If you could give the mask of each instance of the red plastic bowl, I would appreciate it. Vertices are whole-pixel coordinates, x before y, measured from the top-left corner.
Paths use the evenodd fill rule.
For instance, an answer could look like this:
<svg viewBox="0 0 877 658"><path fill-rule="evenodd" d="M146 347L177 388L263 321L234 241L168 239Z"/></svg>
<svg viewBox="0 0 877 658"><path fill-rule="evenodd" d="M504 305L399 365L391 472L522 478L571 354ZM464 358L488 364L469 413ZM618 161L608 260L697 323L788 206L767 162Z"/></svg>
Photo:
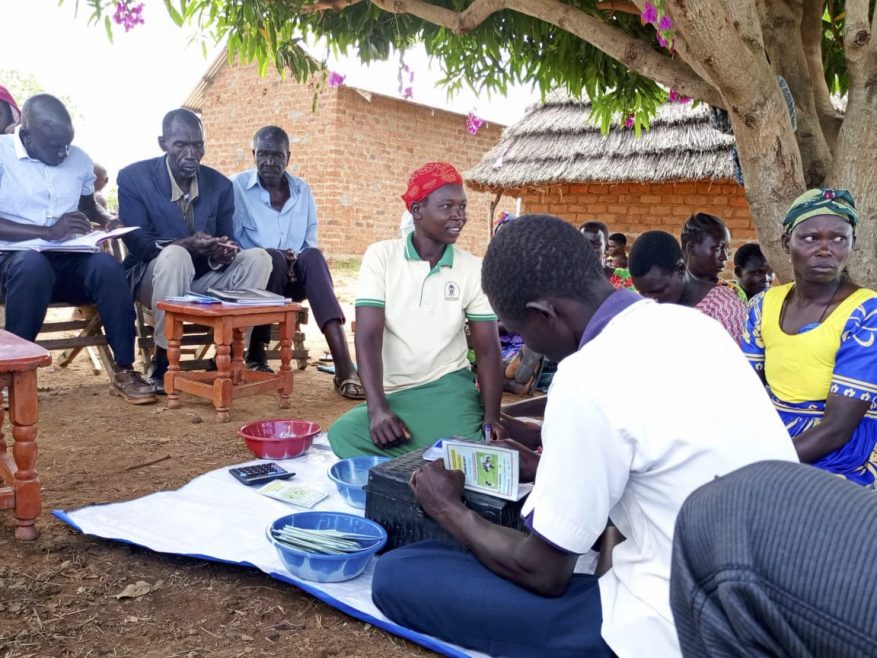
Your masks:
<svg viewBox="0 0 877 658"><path fill-rule="evenodd" d="M305 453L310 447L316 434L321 430L320 426L313 422L297 419L272 419L248 423L239 429L239 435L243 437L247 446L256 457L263 459L288 459L297 457Z"/></svg>

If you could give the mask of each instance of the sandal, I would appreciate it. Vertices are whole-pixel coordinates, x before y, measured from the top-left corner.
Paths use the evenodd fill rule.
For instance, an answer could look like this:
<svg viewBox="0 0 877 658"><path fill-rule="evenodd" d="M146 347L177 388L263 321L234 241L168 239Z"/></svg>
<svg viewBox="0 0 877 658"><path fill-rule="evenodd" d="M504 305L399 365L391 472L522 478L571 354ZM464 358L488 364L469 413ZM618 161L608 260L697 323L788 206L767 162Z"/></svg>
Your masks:
<svg viewBox="0 0 877 658"><path fill-rule="evenodd" d="M342 381L337 378L337 376L333 378L334 388L339 394L348 399L355 400L366 400L366 395L361 383L356 375Z"/></svg>

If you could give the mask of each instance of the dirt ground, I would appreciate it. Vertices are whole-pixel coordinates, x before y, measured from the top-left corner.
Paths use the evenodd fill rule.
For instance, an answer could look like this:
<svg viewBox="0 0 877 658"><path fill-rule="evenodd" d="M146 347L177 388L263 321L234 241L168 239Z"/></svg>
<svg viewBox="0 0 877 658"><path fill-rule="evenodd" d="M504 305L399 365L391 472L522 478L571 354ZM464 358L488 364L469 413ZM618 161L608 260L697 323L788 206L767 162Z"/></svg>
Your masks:
<svg viewBox="0 0 877 658"><path fill-rule="evenodd" d="M276 396L257 396L234 401L231 423L216 424L210 404L186 395L181 410L167 411L162 400L156 405L133 406L109 395L106 375L93 373L88 358L82 354L67 370L51 366L40 371L38 474L42 483L43 514L38 523L42 536L34 543L14 540L12 512L0 513L0 653L3 658L113 656L165 657L234 656L382 657L425 656L434 654L347 616L290 586L252 569L163 555L117 543L81 536L49 515L53 509L72 510L95 503L124 501L158 491L176 489L203 472L252 458L235 429L246 421L279 416L299 417L317 421L324 427L352 404L332 391L332 378L312 367L296 372L291 410L279 411ZM335 276L341 300L350 303L353 273L343 270ZM145 580L151 591L133 600L115 597L129 585ZM322 355L325 345L312 323L307 332L312 360Z"/></svg>

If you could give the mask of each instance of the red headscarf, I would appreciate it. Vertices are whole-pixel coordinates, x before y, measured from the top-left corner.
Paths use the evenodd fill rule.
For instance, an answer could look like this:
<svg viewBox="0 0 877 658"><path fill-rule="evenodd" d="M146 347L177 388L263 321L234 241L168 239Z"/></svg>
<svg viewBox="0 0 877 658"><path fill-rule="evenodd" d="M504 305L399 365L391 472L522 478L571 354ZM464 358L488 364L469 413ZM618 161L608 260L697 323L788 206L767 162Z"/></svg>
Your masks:
<svg viewBox="0 0 877 658"><path fill-rule="evenodd" d="M4 101L8 103L12 112L13 122L17 124L21 119L21 112L10 92L0 84L0 101Z"/></svg>
<svg viewBox="0 0 877 658"><path fill-rule="evenodd" d="M431 162L424 165L410 175L406 192L401 197L410 212L412 203L421 201L438 188L448 184L463 185L463 180L459 172L450 164L442 162Z"/></svg>

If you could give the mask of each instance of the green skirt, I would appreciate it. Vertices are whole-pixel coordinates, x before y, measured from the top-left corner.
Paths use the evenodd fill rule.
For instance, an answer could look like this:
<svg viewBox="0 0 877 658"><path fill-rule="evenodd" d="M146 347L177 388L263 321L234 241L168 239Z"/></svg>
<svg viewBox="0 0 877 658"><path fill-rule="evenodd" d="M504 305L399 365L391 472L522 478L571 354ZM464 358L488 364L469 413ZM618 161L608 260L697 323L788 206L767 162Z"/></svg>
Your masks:
<svg viewBox="0 0 877 658"><path fill-rule="evenodd" d="M373 444L369 429L369 418L366 405L360 404L339 417L329 428L328 439L335 454L342 458L361 455L400 456L408 452L431 445L440 438L455 435L477 440L482 435L483 403L472 373L469 369L461 369L444 376L433 382L388 394L387 399L390 410L403 420L413 437L403 445L384 450Z"/></svg>

